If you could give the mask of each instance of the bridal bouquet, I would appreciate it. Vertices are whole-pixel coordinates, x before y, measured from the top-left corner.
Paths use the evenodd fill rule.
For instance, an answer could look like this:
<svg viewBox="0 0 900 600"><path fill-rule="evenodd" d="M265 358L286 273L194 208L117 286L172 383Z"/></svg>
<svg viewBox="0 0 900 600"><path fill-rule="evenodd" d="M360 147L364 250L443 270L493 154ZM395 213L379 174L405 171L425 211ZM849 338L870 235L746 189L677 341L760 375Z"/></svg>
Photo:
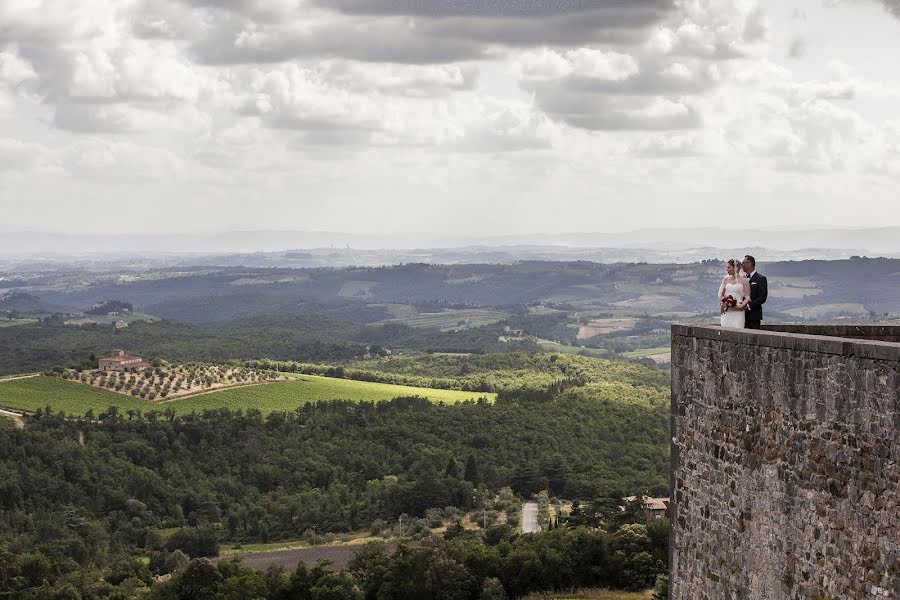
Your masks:
<svg viewBox="0 0 900 600"><path fill-rule="evenodd" d="M737 305L737 301L732 295L728 295L722 300L721 307L721 312L723 313L727 312L728 309Z"/></svg>

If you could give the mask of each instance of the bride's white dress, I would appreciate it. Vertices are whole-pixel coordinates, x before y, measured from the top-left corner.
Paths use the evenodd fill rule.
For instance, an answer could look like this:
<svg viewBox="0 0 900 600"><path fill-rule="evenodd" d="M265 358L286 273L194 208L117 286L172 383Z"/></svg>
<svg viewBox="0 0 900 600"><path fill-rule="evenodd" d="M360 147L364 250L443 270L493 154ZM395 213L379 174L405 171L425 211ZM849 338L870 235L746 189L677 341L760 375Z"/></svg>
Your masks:
<svg viewBox="0 0 900 600"><path fill-rule="evenodd" d="M721 326L729 328L738 328L743 329L745 326L745 311L731 307L728 311L721 315ZM742 283L729 283L724 285L724 296L730 295L734 297L739 305L744 299L744 289Z"/></svg>

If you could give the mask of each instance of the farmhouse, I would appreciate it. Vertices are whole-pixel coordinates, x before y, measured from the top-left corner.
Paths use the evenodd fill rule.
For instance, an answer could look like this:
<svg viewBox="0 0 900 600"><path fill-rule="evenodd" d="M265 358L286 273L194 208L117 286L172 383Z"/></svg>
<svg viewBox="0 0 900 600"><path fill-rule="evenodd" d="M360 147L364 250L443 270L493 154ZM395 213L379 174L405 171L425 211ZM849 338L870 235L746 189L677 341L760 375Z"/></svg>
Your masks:
<svg viewBox="0 0 900 600"><path fill-rule="evenodd" d="M108 357L101 358L99 361L99 368L101 372L106 371L116 371L135 372L151 365L146 362L140 357L126 355L124 350L120 349L113 349Z"/></svg>
<svg viewBox="0 0 900 600"><path fill-rule="evenodd" d="M669 517L669 508L670 498L658 498L646 496L641 496L641 507L646 521L667 518ZM633 502L638 498L635 496L629 496L624 498L627 502Z"/></svg>

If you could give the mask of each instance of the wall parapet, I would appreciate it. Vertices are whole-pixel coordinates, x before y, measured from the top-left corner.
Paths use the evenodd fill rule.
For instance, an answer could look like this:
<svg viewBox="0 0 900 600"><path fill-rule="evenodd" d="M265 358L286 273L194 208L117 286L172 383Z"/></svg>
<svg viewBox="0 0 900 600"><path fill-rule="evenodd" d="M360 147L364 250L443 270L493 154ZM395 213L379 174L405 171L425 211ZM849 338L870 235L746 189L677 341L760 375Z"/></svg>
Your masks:
<svg viewBox="0 0 900 600"><path fill-rule="evenodd" d="M717 326L677 325L672 326L672 533L670 597L675 600L900 598L900 417L900 327L879 326L773 325L759 331L723 329Z"/></svg>

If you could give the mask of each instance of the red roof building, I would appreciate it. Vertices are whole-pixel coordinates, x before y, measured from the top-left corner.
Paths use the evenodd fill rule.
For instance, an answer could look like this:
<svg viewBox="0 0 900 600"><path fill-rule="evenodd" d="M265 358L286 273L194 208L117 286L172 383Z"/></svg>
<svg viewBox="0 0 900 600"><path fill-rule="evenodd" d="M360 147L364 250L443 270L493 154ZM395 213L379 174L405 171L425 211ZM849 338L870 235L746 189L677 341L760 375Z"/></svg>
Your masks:
<svg viewBox="0 0 900 600"><path fill-rule="evenodd" d="M658 519L669 518L669 510L670 498L657 498L646 496L641 496L641 507L644 514L645 520L649 521ZM635 496L629 496L624 498L627 502L634 502L638 498Z"/></svg>
<svg viewBox="0 0 900 600"><path fill-rule="evenodd" d="M110 371L135 372L150 366L150 364L146 362L140 357L127 355L123 349L113 349L108 357L101 358L99 361L99 368L101 372Z"/></svg>

